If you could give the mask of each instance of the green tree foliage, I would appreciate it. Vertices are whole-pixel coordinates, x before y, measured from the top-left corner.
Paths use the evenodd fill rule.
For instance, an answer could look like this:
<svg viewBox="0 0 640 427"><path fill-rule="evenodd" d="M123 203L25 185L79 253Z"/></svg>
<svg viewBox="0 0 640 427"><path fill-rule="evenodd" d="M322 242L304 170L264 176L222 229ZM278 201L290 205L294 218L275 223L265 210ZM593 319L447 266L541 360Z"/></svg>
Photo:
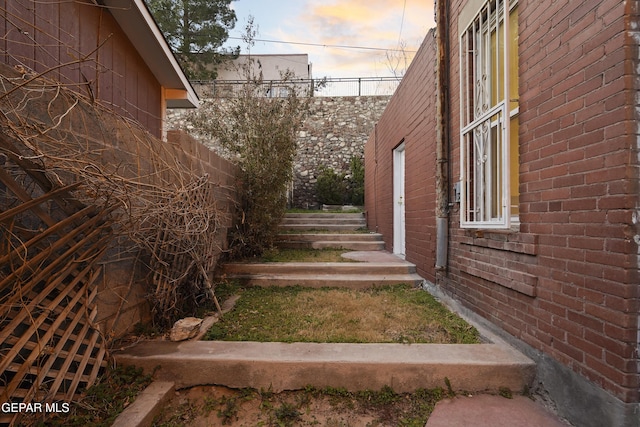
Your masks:
<svg viewBox="0 0 640 427"><path fill-rule="evenodd" d="M316 196L319 202L328 205L339 205L344 203L348 203L359 206L364 204L364 163L360 157L355 156L350 159L350 173L348 176L344 173L339 173L330 168L324 167L320 167L316 185Z"/></svg>
<svg viewBox="0 0 640 427"><path fill-rule="evenodd" d="M319 202L328 205L341 205L346 199L346 194L347 190L345 180L345 175L327 167L321 167L320 172L317 178L316 187L316 194Z"/></svg>
<svg viewBox="0 0 640 427"><path fill-rule="evenodd" d="M214 79L216 75L215 66L232 57L236 57L239 53L239 47L232 51L221 48L227 39L229 30L234 28L236 21L235 12L230 7L231 0L145 0L148 6L165 37L189 79L196 80L207 80Z"/></svg>

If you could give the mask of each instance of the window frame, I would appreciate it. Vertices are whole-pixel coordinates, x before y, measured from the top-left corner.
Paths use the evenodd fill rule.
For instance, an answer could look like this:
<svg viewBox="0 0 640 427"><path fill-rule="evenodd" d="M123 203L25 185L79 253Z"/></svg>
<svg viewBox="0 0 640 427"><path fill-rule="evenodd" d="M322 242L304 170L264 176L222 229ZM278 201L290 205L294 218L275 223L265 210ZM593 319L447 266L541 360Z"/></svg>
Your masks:
<svg viewBox="0 0 640 427"><path fill-rule="evenodd" d="M517 0L487 0L482 2L472 2L477 9L459 33L460 119L460 177L461 187L460 210L460 227L465 228L508 229L519 219L512 217L511 204L511 120L518 115L519 107L510 96L510 16L517 4Z"/></svg>

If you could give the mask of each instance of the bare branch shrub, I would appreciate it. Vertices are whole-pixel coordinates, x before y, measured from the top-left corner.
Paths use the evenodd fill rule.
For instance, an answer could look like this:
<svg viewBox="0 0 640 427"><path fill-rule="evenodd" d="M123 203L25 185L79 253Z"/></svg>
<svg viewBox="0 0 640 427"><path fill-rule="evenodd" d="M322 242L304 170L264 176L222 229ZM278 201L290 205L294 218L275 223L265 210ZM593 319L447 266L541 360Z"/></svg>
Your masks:
<svg viewBox="0 0 640 427"><path fill-rule="evenodd" d="M142 258L151 272L150 299L156 323L166 326L185 313L202 298L213 298L214 290L208 273L214 269L220 252L220 228L221 214L214 193L216 187L203 172L182 162L186 154L179 148L156 139L135 122L119 116L78 94L65 89L57 82L41 78L34 79L24 70L19 72L7 67L0 74L0 152L13 162L45 174L50 182L60 186L76 182L82 183L73 194L83 204L117 208L113 212L115 235L129 239L134 244L120 250L142 250Z"/></svg>

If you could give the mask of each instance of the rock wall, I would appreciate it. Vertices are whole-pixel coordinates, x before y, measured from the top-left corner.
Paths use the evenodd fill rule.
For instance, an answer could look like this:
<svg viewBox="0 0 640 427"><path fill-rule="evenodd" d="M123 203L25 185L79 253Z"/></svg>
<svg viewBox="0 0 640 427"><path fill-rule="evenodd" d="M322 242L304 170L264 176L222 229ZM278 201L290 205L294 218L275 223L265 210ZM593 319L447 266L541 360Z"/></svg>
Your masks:
<svg viewBox="0 0 640 427"><path fill-rule="evenodd" d="M316 208L318 204L315 193L315 187L320 169L324 167L332 168L339 173L349 174L350 159L355 156L364 159L364 146L376 123L382 114L391 96L365 96L361 97L317 97L312 100L309 115L299 133L298 140L298 152L294 165L294 177L290 194L291 207L304 208ZM184 110L169 110L167 116L168 129L183 129L190 133L195 131L186 121ZM210 146L211 141L200 141Z"/></svg>
<svg viewBox="0 0 640 427"><path fill-rule="evenodd" d="M349 174L349 164L352 157L364 158L364 146L376 123L382 114L390 98L389 96L371 96L367 97L318 97L313 100L309 116L298 135L298 152L294 166L294 178L291 199L293 207L306 208L315 208L318 204L315 193L315 186L320 169L324 166L333 169L339 173Z"/></svg>

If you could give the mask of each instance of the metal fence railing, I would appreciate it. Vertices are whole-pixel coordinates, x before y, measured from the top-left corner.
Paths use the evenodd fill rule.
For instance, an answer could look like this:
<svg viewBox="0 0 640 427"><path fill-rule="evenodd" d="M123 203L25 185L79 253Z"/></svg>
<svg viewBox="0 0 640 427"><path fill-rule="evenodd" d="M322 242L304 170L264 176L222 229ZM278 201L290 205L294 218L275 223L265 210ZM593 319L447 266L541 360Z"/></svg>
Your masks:
<svg viewBox="0 0 640 427"><path fill-rule="evenodd" d="M264 80L255 88L265 97L286 97L291 90L296 90L305 95L329 97L334 96L387 96L392 95L402 79L394 77L357 77L355 78L297 79L284 82L279 80ZM193 86L200 96L207 97L233 97L248 83L243 80L214 80L210 81L192 81Z"/></svg>

